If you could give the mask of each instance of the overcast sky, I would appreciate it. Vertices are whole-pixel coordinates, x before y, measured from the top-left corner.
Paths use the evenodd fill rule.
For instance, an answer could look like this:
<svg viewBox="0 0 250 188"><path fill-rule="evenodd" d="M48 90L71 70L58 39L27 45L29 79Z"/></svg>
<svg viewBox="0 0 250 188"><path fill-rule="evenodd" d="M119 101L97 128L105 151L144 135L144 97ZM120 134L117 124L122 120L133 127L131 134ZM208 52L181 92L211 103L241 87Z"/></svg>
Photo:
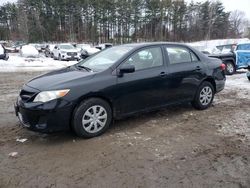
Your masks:
<svg viewBox="0 0 250 188"><path fill-rule="evenodd" d="M239 10L245 12L247 18L250 19L250 0L220 0L223 4L225 7L226 11L230 11ZM193 1L194 2L203 2L206 0L193 0ZM191 2L192 0L186 0L184 1Z"/></svg>
<svg viewBox="0 0 250 188"><path fill-rule="evenodd" d="M250 19L250 0L221 0L221 1L224 5L227 11L241 10L241 11L245 12L247 18ZM7 2L15 2L18 0L0 0L0 4L3 4ZM201 2L206 0L193 0L195 2ZM191 0L185 0L185 1L189 2L193 1Z"/></svg>

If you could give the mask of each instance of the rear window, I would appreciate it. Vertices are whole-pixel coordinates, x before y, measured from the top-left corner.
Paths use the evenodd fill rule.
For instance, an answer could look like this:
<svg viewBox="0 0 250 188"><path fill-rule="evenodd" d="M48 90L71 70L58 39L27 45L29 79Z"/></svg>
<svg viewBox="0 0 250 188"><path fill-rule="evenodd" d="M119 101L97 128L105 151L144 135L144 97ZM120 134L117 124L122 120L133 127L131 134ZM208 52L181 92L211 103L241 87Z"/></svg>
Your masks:
<svg viewBox="0 0 250 188"><path fill-rule="evenodd" d="M186 48L182 47L166 47L166 50L168 54L170 64L172 64L187 63L199 61L198 58L193 52Z"/></svg>

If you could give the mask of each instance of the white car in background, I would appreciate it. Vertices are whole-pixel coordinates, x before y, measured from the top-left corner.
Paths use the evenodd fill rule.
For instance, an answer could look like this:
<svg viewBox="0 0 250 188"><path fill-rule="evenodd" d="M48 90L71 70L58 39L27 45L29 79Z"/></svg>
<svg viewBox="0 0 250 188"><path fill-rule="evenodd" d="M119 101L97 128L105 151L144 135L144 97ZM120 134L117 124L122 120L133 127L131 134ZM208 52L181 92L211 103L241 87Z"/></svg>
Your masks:
<svg viewBox="0 0 250 188"><path fill-rule="evenodd" d="M19 53L20 51L20 56L30 58L37 58L39 57L39 53L38 51L34 46L30 45L23 45L25 46L21 46Z"/></svg>
<svg viewBox="0 0 250 188"><path fill-rule="evenodd" d="M94 47L89 44L77 44L76 47L77 48L81 50L85 50L88 54L89 56L94 54L100 51L101 50Z"/></svg>
<svg viewBox="0 0 250 188"><path fill-rule="evenodd" d="M107 48L113 47L113 44L109 43L102 43L104 44L100 44L95 47L98 49L103 50Z"/></svg>
<svg viewBox="0 0 250 188"><path fill-rule="evenodd" d="M53 57L56 61L56 59L61 60L80 60L80 50L74 47L72 44L68 43L63 43L61 44L55 45L54 49L53 50Z"/></svg>

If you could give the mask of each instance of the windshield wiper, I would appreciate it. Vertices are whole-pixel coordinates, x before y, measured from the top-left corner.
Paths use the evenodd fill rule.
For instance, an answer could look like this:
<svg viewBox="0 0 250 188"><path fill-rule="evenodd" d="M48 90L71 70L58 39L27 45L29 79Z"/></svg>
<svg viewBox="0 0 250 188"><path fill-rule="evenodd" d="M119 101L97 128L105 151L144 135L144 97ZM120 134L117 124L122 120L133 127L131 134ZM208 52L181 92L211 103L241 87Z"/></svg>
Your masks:
<svg viewBox="0 0 250 188"><path fill-rule="evenodd" d="M82 68L89 72L90 72L92 71L93 70L88 67L82 65L78 65L77 67Z"/></svg>

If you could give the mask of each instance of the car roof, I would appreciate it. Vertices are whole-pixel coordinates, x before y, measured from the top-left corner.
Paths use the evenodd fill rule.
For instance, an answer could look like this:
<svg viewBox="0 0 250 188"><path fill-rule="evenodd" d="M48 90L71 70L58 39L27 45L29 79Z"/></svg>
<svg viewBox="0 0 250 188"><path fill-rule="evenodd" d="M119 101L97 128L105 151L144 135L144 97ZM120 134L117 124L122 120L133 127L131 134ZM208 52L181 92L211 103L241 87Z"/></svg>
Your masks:
<svg viewBox="0 0 250 188"><path fill-rule="evenodd" d="M70 43L59 43L61 44L57 44L60 45L73 45Z"/></svg>
<svg viewBox="0 0 250 188"><path fill-rule="evenodd" d="M246 42L243 42L237 44L240 45L250 44L250 41Z"/></svg>
<svg viewBox="0 0 250 188"><path fill-rule="evenodd" d="M120 45L122 46L137 47L144 47L156 45L178 45L190 47L190 46L183 43L171 42L145 42L141 43L132 43Z"/></svg>

